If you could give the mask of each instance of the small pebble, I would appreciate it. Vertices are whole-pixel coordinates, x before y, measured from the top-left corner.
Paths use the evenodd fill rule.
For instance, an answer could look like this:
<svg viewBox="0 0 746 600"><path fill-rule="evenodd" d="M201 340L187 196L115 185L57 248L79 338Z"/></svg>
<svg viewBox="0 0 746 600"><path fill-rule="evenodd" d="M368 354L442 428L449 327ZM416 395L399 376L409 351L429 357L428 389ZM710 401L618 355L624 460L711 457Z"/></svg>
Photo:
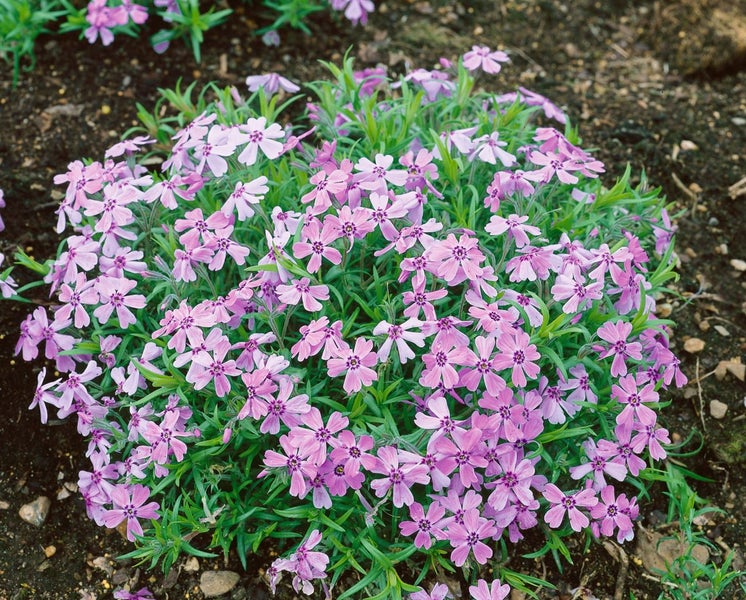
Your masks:
<svg viewBox="0 0 746 600"><path fill-rule="evenodd" d="M718 400L712 400L709 405L710 413L712 417L719 420L724 418L728 409L728 405Z"/></svg>
<svg viewBox="0 0 746 600"><path fill-rule="evenodd" d="M183 569L186 572L190 573L197 572L200 567L198 559L193 556L187 559L184 564Z"/></svg>
<svg viewBox="0 0 746 600"><path fill-rule="evenodd" d="M746 261L745 261L738 259L731 259L730 261L730 265L735 269L740 272L742 272L746 271Z"/></svg>
<svg viewBox="0 0 746 600"><path fill-rule="evenodd" d="M44 553L47 558L50 558L55 555L57 550L55 546L54 545L50 545L44 548Z"/></svg>
<svg viewBox="0 0 746 600"><path fill-rule="evenodd" d="M715 227L715 226L719 225L719 220L715 217L710 217L710 218L708 221L708 225L711 226Z"/></svg>
<svg viewBox="0 0 746 600"><path fill-rule="evenodd" d="M239 580L239 574L231 571L206 571L201 575L199 586L204 596L208 598L220 596L229 592L235 587Z"/></svg>
<svg viewBox="0 0 746 600"><path fill-rule="evenodd" d="M689 140L682 140L680 144L680 147L682 151L694 151L698 150L698 146L693 142Z"/></svg>
<svg viewBox="0 0 746 600"><path fill-rule="evenodd" d="M705 347L705 342L698 338L688 338L684 343L684 350L690 353L697 353L702 351Z"/></svg>
<svg viewBox="0 0 746 600"><path fill-rule="evenodd" d="M737 126L741 126L746 125L746 118L740 117L734 117L730 119L732 123Z"/></svg>
<svg viewBox="0 0 746 600"><path fill-rule="evenodd" d="M51 502L47 496L41 496L32 502L22 506L19 511L19 515L24 521L40 528L46 520L51 506Z"/></svg>

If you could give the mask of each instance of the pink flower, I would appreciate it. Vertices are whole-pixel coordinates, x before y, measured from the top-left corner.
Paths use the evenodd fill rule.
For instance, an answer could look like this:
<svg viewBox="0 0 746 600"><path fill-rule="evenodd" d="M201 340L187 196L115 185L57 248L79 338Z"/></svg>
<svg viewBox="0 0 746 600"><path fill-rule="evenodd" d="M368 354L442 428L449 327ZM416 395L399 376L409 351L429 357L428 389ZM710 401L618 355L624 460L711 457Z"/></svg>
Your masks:
<svg viewBox="0 0 746 600"><path fill-rule="evenodd" d="M329 377L335 377L345 372L343 387L347 393L357 392L364 386L369 386L374 381L378 379L378 374L372 368L377 362L376 354L372 352L373 342L360 337L356 339L354 350L347 346L340 349L337 357L329 359L327 363Z"/></svg>
<svg viewBox="0 0 746 600"><path fill-rule="evenodd" d="M453 345L448 346L439 344L439 345L432 347L432 352L426 354L422 357L425 367L420 377L419 384L431 388L436 388L441 384L447 388L452 388L458 385L459 381L459 376L454 365L464 365L469 357L467 348Z"/></svg>
<svg viewBox="0 0 746 600"><path fill-rule="evenodd" d="M490 538L497 534L497 529L492 520L482 517L478 509L471 509L465 512L462 523L453 522L448 526L447 533L449 541L454 548L450 556L451 561L458 567L462 567L471 551L473 555L478 564L485 564L493 554L492 549L480 540Z"/></svg>
<svg viewBox="0 0 746 600"><path fill-rule="evenodd" d="M626 405L616 419L617 424L627 427L631 427L635 421L647 426L653 426L656 421L656 414L652 409L646 406L644 402L652 403L657 402L659 397L653 382L649 382L639 391L635 375L629 375L619 379L619 385L612 385L611 394L618 402Z"/></svg>
<svg viewBox="0 0 746 600"><path fill-rule="evenodd" d="M277 122L267 126L266 118L262 116L258 118L249 118L246 123L238 127L238 132L233 132L233 138L237 145L247 143L245 147L238 157L238 161L248 167L256 163L259 149L270 161L276 158L283 152L283 143L277 140L285 137L285 132Z"/></svg>
<svg viewBox="0 0 746 600"><path fill-rule="evenodd" d="M554 529L559 528L566 513L569 517L571 527L574 531L579 532L590 524L587 516L579 510L579 507L591 508L598 504L598 499L592 489L585 489L577 492L571 495L567 495L553 484L547 484L543 492L544 497L553 505L546 513L544 519L547 524Z"/></svg>
<svg viewBox="0 0 746 600"><path fill-rule="evenodd" d="M139 309L144 308L146 304L146 298L143 294L126 295L138 285L136 281L123 278L101 277L95 282L95 288L99 295L101 305L93 311L93 315L98 319L99 323L104 324L108 321L112 313L116 311L120 327L124 329L137 322L137 317L128 309L132 308Z"/></svg>
<svg viewBox="0 0 746 600"><path fill-rule="evenodd" d="M541 231L539 228L531 225L524 225L528 220L528 216L520 216L516 214L511 214L507 219L497 215L492 216L489 224L485 226L485 230L492 235L500 235L503 233L508 232L509 237L515 239L516 247L520 248L529 244L530 242L527 234L536 235L540 235Z"/></svg>
<svg viewBox="0 0 746 600"><path fill-rule="evenodd" d="M597 533L606 536L612 536L615 529L619 530L620 534L628 532L633 529L633 525L629 515L624 512L624 509L629 507L629 501L624 493L616 497L613 485L608 485L603 488L600 493L601 501L592 508L590 512L592 518L597 521L591 525Z"/></svg>
<svg viewBox="0 0 746 600"><path fill-rule="evenodd" d="M264 457L264 466L271 468L280 468L284 467L291 478L290 495L298 497L304 496L307 491L307 480L314 478L317 472L317 467L310 459L308 454L304 452L301 448L293 447L287 435L280 436L280 444L285 454L281 454L273 450L266 450ZM258 477L264 477L269 473L265 469L259 473Z"/></svg>
<svg viewBox="0 0 746 600"><path fill-rule="evenodd" d="M230 392L231 386L228 376L238 376L242 372L237 368L235 360L224 360L227 352L231 349L231 345L227 337L223 336L211 349L212 355L207 352L199 352L193 359L193 365L199 365L197 372L193 375L191 369L185 380L193 384L196 391L205 387L210 382L214 383L216 395L221 398Z"/></svg>
<svg viewBox="0 0 746 600"><path fill-rule="evenodd" d="M247 76L245 84L248 86L249 91L254 92L260 89L264 90L267 96L272 96L280 89L290 93L294 93L300 90L300 87L275 72L262 75Z"/></svg>
<svg viewBox="0 0 746 600"><path fill-rule="evenodd" d="M288 304L295 305L302 301L304 309L309 312L319 311L323 306L318 300L325 301L329 299L329 291L327 286L323 285L310 286L310 278L304 277L299 280L295 280L289 285L277 285L276 291L281 302Z"/></svg>
<svg viewBox="0 0 746 600"><path fill-rule="evenodd" d="M335 169L330 172L322 170L313 175L309 182L315 186L312 190L301 197L301 202L305 204L309 203L313 201L314 203L309 212L314 215L318 215L324 212L332 206L332 196L338 197L346 191L349 177L348 173L339 169Z"/></svg>
<svg viewBox="0 0 746 600"><path fill-rule="evenodd" d="M530 337L524 331L517 331L514 335L508 334L502 335L498 338L497 345L501 352L495 357L493 365L497 370L512 368L511 380L514 386L525 387L527 382L526 376L532 379L536 379L540 371L539 366L533 362L541 357L534 344L530 344Z"/></svg>
<svg viewBox="0 0 746 600"><path fill-rule="evenodd" d="M257 204L262 200L269 189L267 185L268 180L266 176L261 176L246 183L240 182L236 182L234 190L222 206L221 212L227 216L231 216L235 209L238 220L242 222L254 215L254 210L251 205Z"/></svg>
<svg viewBox="0 0 746 600"><path fill-rule="evenodd" d="M375 155L375 163L364 157L359 160L355 165L355 169L360 172L353 176L360 188L372 192L376 192L382 195L386 195L388 191L387 182L397 186L402 186L406 183L408 176L407 171L396 169L390 169L394 159L393 156L380 154Z"/></svg>
<svg viewBox="0 0 746 600"><path fill-rule="evenodd" d="M597 281L593 281L586 285L583 281L564 274L559 274L551 290L554 300L558 301L567 300L562 309L565 314L571 314L576 312L585 310L594 300L598 300L602 298L603 283Z"/></svg>
<svg viewBox="0 0 746 600"><path fill-rule="evenodd" d="M491 51L489 47L473 45L471 51L466 52L463 56L463 65L467 70L472 71L480 68L485 72L491 74L496 74L500 72L501 68L501 64L510 60L507 54L502 51Z"/></svg>
<svg viewBox="0 0 746 600"><path fill-rule="evenodd" d="M510 167L516 164L516 156L502 149L507 145L507 142L500 140L498 131L478 137L473 140L473 149L470 155L471 159L477 158L482 161L496 166L498 159L504 167Z"/></svg>
<svg viewBox="0 0 746 600"><path fill-rule="evenodd" d="M456 285L466 280L471 280L481 273L480 263L486 259L478 247L478 239L463 233L457 241L455 234L450 233L445 240L433 243L427 250L427 258L431 260L436 274L441 277L450 285Z"/></svg>
<svg viewBox="0 0 746 600"><path fill-rule="evenodd" d="M338 265L342 259L341 253L336 249L330 246L338 237L331 222L326 222L322 225L318 219L312 217L304 226L302 230L302 241L293 244L292 249L294 257L299 259L311 255L310 259L307 264L308 273L315 273L320 269L322 257L328 260L333 264Z"/></svg>
<svg viewBox="0 0 746 600"><path fill-rule="evenodd" d="M469 589L470 594L473 600L504 600L510 593L511 589L508 584L502 584L500 580L496 579L489 584L483 579L479 579L476 586L470 586Z"/></svg>
<svg viewBox="0 0 746 600"><path fill-rule="evenodd" d="M398 449L392 446L380 447L377 453L378 459L368 468L371 472L386 475L386 477L372 481L370 485L378 498L383 497L389 489L393 489L393 503L395 507L399 508L405 505L410 506L415 500L410 488L415 483L425 484L429 481L428 468L420 462L421 457L415 454Z"/></svg>
<svg viewBox="0 0 746 600"><path fill-rule="evenodd" d="M469 349L468 351L468 358L465 364L468 368L462 369L459 373L460 381L465 387L471 391L475 391L481 382L484 381L487 391L492 395L496 395L507 386L503 378L497 375L493 353L495 346L495 337L486 338L482 336L476 336L475 343L479 353L478 355Z"/></svg>
<svg viewBox="0 0 746 600"><path fill-rule="evenodd" d="M614 356L611 369L611 373L612 377L625 376L627 373L626 359L630 358L641 361L642 357L641 351L643 346L638 342L627 342L627 339L632 331L633 327L631 323L619 320L614 323L610 321L605 322L597 331L598 336L610 344L605 350L599 346L593 347L601 353L599 358L605 358L612 355Z"/></svg>
<svg viewBox="0 0 746 600"><path fill-rule="evenodd" d="M121 484L113 486L110 494L114 509L106 510L103 514L103 521L106 527L113 528L126 519L127 540L135 542L135 536L143 536L143 530L138 519L157 519L159 506L158 502L152 502L145 504L150 494L149 488L140 484L129 486Z"/></svg>
<svg viewBox="0 0 746 600"><path fill-rule="evenodd" d="M415 358L415 352L407 345L407 341L421 348L425 345L424 336L421 332L408 331L413 328L418 328L422 326L422 322L415 318L410 318L400 325L390 324L386 321L381 321L372 331L373 335L386 335L387 337L377 352L378 360L383 363L388 359L392 346L396 345L398 357L401 364L405 364L409 360Z"/></svg>
<svg viewBox="0 0 746 600"><path fill-rule="evenodd" d="M421 504L414 502L409 507L411 521L403 521L398 524L402 534L408 536L412 535L416 532L414 543L416 547L428 549L431 547L433 536L436 539L445 539L445 534L442 529L442 519L445 513L445 509L437 502L430 503L426 515Z"/></svg>

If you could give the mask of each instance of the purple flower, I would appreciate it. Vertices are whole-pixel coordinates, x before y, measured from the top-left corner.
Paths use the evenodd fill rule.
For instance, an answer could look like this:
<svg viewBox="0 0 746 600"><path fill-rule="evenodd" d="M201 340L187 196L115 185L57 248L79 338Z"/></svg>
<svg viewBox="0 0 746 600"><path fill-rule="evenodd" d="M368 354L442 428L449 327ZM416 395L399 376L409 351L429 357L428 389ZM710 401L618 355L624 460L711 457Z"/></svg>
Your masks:
<svg viewBox="0 0 746 600"><path fill-rule="evenodd" d="M442 529L443 524L442 519L446 511L439 502L430 503L426 515L421 504L415 502L409 506L410 516L413 521L403 521L399 523L399 527L403 535L409 536L417 533L414 541L415 547L429 549L432 544L432 538L441 539L445 539L445 534Z"/></svg>
<svg viewBox="0 0 746 600"><path fill-rule="evenodd" d="M254 92L261 88L264 90L267 96L274 95L280 89L290 93L294 93L299 91L300 87L287 79L276 73L270 73L262 75L248 76L246 81L249 91Z"/></svg>
<svg viewBox="0 0 746 600"><path fill-rule="evenodd" d="M327 363L329 377L335 377L345 372L343 387L347 393L359 392L363 386L368 386L378 379L378 373L371 368L376 364L377 360L376 354L372 351L374 343L361 337L356 340L354 349L347 346L340 349L335 358L330 358Z"/></svg>
<svg viewBox="0 0 746 600"><path fill-rule="evenodd" d="M442 583L436 583L428 594L424 589L413 593L409 596L409 600L444 600L447 598L453 598L447 585Z"/></svg>
<svg viewBox="0 0 746 600"><path fill-rule="evenodd" d="M553 505L545 515L544 520L552 528L559 528L566 514L568 515L572 529L577 532L588 526L589 520L587 516L579 510L579 507L591 508L598 504L598 500L593 489L584 489L568 496L553 484L547 484L543 492L544 497Z"/></svg>
<svg viewBox="0 0 746 600"><path fill-rule="evenodd" d="M616 498L614 488L611 484L600 490L601 501L590 509L591 517L596 521L591 525L596 535L600 534L606 536L612 536L615 529L619 530L620 535L624 532L625 534L633 529L632 521L629 516L624 511L630 504L624 493Z"/></svg>
<svg viewBox="0 0 746 600"><path fill-rule="evenodd" d="M371 486L377 497L383 497L389 489L393 489L393 504L398 508L405 505L409 506L415 501L410 488L414 483L426 484L429 480L428 467L421 463L421 457L412 453L399 450L392 446L386 446L379 449L377 453L378 457L375 463L370 466L369 471L385 475L387 477L372 481Z"/></svg>
<svg viewBox="0 0 746 600"><path fill-rule="evenodd" d="M478 564L485 564L493 554L492 549L480 540L492 537L497 534L497 529L492 520L482 517L478 509L472 509L465 512L462 523L453 522L448 527L447 533L449 541L454 548L450 556L451 561L458 567L462 567L471 551L473 555Z"/></svg>
<svg viewBox="0 0 746 600"><path fill-rule="evenodd" d="M103 517L105 525L112 529L125 520L127 521L127 540L135 542L135 535L142 536L143 530L138 519L157 519L159 506L157 502L145 503L150 494L150 490L146 486L138 484L131 486L119 484L112 488L110 495L114 508L105 511Z"/></svg>
<svg viewBox="0 0 746 600"><path fill-rule="evenodd" d="M470 586L469 589L470 594L473 600L504 600L510 593L511 589L508 584L502 584L499 579L495 579L489 585L484 579L479 579L476 586Z"/></svg>
<svg viewBox="0 0 746 600"><path fill-rule="evenodd" d="M643 346L638 342L627 342L627 339L632 331L633 327L632 323L619 320L614 323L607 321L597 330L597 335L603 340L609 343L609 346L605 349L599 346L593 347L601 353L599 358L604 358L613 355L613 360L611 370L612 377L625 376L627 373L626 359L630 358L641 361L642 357L641 351Z"/></svg>
<svg viewBox="0 0 746 600"><path fill-rule="evenodd" d="M491 74L497 74L501 69L501 64L510 60L507 54L502 51L491 51L488 47L474 45L471 51L466 52L463 56L463 66L470 71L481 69L485 72Z"/></svg>

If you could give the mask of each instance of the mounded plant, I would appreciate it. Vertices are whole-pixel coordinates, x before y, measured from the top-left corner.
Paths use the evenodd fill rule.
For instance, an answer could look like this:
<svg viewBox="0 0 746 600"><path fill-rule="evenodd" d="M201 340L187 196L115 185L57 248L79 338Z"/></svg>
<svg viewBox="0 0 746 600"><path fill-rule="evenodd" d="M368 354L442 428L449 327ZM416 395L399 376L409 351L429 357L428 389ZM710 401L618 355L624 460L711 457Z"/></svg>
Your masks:
<svg viewBox="0 0 746 600"><path fill-rule="evenodd" d="M667 431L657 423L666 388L686 382L668 345L669 323L656 317L656 297L674 275L673 231L658 190L631 184L629 171L609 188L602 183L603 164L580 146L578 135L555 104L528 90L500 95L475 90L475 77L498 73L507 55L476 46L453 64L445 60L437 70L417 69L392 82L380 68L356 73L350 60L330 68L332 79L306 85L314 99L301 114L276 91L282 80L270 77L249 96L210 86L193 102L191 90L165 92L173 116L141 110L145 133L111 147L102 161L75 161L54 182L66 186L56 230L67 233L56 258L42 265L19 253L18 261L42 274L56 298L53 308L37 307L23 322L17 350L26 360L49 359L57 370L42 369L31 408L76 420L91 462L78 481L90 517L108 528L123 524L137 548L128 555L169 569L181 555L235 550L241 559L269 544L282 554L266 572L272 589L284 574L298 591L335 590L335 597L444 598L449 590L435 581L446 572L459 572L476 600L505 598L511 585L523 589L543 583L507 569L504 561L524 534L540 540L535 553L569 557L567 536L633 538L638 496L661 473L653 464L666 456ZM285 120L291 109L301 127Z"/></svg>

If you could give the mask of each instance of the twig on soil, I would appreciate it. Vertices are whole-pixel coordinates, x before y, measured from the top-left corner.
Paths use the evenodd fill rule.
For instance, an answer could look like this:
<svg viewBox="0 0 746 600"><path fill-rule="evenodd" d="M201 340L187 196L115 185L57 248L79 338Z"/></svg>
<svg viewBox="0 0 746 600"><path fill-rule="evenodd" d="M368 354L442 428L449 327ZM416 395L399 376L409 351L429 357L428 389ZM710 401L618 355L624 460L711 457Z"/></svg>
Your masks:
<svg viewBox="0 0 746 600"><path fill-rule="evenodd" d="M746 194L746 177L733 184L728 188L729 195L731 199L735 199L739 196Z"/></svg>
<svg viewBox="0 0 746 600"><path fill-rule="evenodd" d="M692 204L689 211L693 214L696 208L698 198L698 194L697 194L687 187L676 174L672 172L671 177L675 185L687 196L692 200Z"/></svg>
<svg viewBox="0 0 746 600"><path fill-rule="evenodd" d="M626 553L620 546L609 540L603 541L603 546L612 557L620 562L620 566L615 585L614 600L622 600L629 568L629 559Z"/></svg>

